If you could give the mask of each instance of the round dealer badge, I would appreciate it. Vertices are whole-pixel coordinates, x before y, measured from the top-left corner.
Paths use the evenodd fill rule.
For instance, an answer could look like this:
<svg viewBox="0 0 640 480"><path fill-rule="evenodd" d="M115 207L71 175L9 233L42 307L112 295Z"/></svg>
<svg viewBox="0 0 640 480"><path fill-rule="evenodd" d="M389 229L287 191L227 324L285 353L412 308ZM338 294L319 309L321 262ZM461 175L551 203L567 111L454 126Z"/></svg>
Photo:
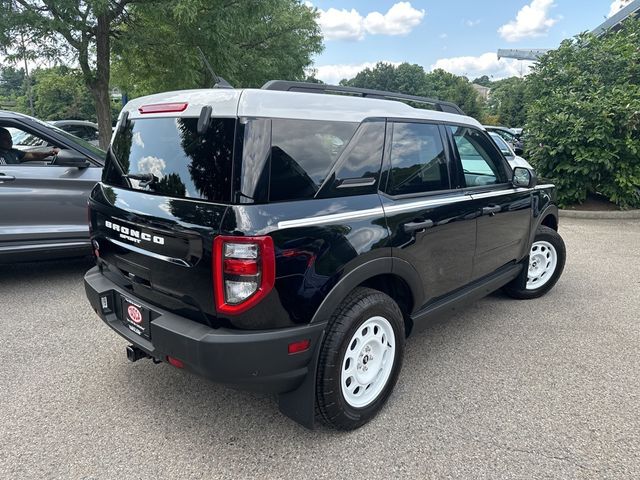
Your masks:
<svg viewBox="0 0 640 480"><path fill-rule="evenodd" d="M137 324L141 324L143 319L142 314L138 308L132 305L130 305L127 310L129 317L133 322Z"/></svg>

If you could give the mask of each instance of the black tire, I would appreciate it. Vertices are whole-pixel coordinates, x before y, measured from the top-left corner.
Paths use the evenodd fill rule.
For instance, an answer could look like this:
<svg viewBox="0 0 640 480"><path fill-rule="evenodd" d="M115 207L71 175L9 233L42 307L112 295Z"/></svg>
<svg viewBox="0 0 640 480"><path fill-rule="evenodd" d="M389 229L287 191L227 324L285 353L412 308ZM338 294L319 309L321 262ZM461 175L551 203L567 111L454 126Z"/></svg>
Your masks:
<svg viewBox="0 0 640 480"><path fill-rule="evenodd" d="M358 287L338 306L328 324L319 359L316 389L316 403L318 415L321 421L331 427L342 430L350 430L360 427L376 415L382 408L392 391L401 369L404 352L405 333L403 316L398 306L388 295L373 289ZM352 338L361 326L370 319L379 316L387 320L393 331L395 346L395 353L391 370L386 382L382 382L383 376L378 384L382 390L363 408L357 408L349 404L343 394L341 384L341 374L347 348L353 351ZM367 360L363 359L365 366Z"/></svg>
<svg viewBox="0 0 640 480"><path fill-rule="evenodd" d="M564 242L561 236L554 230L545 226L540 226L537 230L533 243L540 241L547 242L553 246L557 255L557 260L555 269L551 274L550 279L540 287L535 289L526 289L526 279L523 286L519 278L502 288L510 296L517 299L531 299L541 297L554 287L561 275L565 265L566 257L566 250ZM527 264L524 268L528 268Z"/></svg>

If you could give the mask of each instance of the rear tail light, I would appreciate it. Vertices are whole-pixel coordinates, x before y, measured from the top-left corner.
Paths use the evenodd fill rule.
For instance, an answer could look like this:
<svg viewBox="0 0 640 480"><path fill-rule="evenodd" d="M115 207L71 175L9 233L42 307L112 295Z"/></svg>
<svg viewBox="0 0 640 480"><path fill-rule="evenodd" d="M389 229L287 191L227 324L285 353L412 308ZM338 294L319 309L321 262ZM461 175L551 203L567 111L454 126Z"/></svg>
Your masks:
<svg viewBox="0 0 640 480"><path fill-rule="evenodd" d="M238 314L247 310L262 300L272 290L275 280L275 255L272 237L267 236L253 237L219 236L214 239L213 252L214 295L218 312L228 314Z"/></svg>

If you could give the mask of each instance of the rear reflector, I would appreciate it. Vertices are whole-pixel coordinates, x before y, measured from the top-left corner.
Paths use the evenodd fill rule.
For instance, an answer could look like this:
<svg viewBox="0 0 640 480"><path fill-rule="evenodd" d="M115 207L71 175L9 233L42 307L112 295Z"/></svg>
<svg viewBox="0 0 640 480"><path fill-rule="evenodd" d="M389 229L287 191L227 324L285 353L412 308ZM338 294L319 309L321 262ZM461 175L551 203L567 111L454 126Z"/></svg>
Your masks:
<svg viewBox="0 0 640 480"><path fill-rule="evenodd" d="M187 107L189 103L165 103L161 104L157 104L147 105L142 106L138 109L141 114L158 113L183 112Z"/></svg>
<svg viewBox="0 0 640 480"><path fill-rule="evenodd" d="M166 358L168 362L169 363L175 367L180 369L184 368L184 363L180 360L176 358L169 356L166 357Z"/></svg>
<svg viewBox="0 0 640 480"><path fill-rule="evenodd" d="M303 340L291 343L288 346L288 354L290 355L303 352L308 350L310 347L310 340L308 339L304 339L306 340Z"/></svg>

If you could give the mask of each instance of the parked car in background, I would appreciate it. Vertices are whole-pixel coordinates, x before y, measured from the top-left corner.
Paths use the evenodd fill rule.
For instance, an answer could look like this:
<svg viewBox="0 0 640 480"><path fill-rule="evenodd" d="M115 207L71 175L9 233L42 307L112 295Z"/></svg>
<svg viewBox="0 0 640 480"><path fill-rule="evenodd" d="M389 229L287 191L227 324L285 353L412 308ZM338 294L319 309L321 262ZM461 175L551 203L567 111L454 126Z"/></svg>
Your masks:
<svg viewBox="0 0 640 480"><path fill-rule="evenodd" d="M81 120L59 120L57 121L50 121L51 124L88 142L95 146L99 146L98 125L93 122Z"/></svg>
<svg viewBox="0 0 640 480"><path fill-rule="evenodd" d="M524 145L522 140L519 135L515 133L512 129L506 127L500 126L488 126L484 125L485 129L489 132L494 132L500 135L504 140L508 142L514 151L516 155L521 155L524 150Z"/></svg>
<svg viewBox="0 0 640 480"><path fill-rule="evenodd" d="M8 111L0 111L0 126L8 130L13 139L28 140L29 144L14 145L13 151L31 152L50 151L53 147L60 150L56 156L40 160L0 165L0 263L85 255L91 252L86 210L89 192L100 179L106 153L89 143L55 126L28 116ZM12 157L22 156L19 152Z"/></svg>
<svg viewBox="0 0 640 480"><path fill-rule="evenodd" d="M81 139L97 147L99 146L98 131L98 125L90 121L76 120L59 120L47 122L56 127ZM43 139L26 132L16 132L12 134L15 147L22 150L30 150L34 147L49 147Z"/></svg>
<svg viewBox="0 0 640 480"><path fill-rule="evenodd" d="M494 141L509 163L512 168L519 167L525 167L533 170L533 168L523 157L516 155L510 145L506 142L502 136L495 132L488 132L491 137Z"/></svg>

